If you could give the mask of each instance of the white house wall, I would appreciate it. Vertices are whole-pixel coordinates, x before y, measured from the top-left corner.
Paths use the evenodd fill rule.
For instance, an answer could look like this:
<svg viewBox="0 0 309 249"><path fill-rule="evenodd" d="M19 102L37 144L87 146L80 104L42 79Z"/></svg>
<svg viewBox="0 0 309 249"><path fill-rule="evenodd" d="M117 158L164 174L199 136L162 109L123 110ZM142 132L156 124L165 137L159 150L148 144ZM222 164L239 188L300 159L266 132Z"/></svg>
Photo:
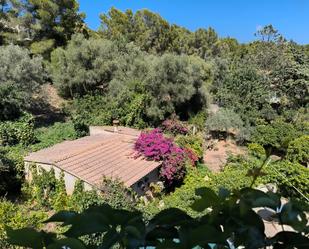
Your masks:
<svg viewBox="0 0 309 249"><path fill-rule="evenodd" d="M25 162L25 176L27 181L31 181L32 177L30 167L32 165L36 165L37 169L40 167L46 171L50 171L53 167L55 174L55 176L58 180L62 171L64 174L64 180L67 194L72 194L74 190L74 187L76 182L79 178L65 171L63 171L59 168L51 164L46 164L29 162ZM155 182L159 181L158 180L158 169L155 169L130 187L139 195L143 195L145 192L137 184L141 181L145 181L146 177L148 178L148 183ZM88 184L89 183L84 182L84 188L86 191L93 190L93 189L92 185Z"/></svg>
<svg viewBox="0 0 309 249"><path fill-rule="evenodd" d="M58 180L62 171L64 174L64 180L67 194L69 194L69 195L73 193L75 184L78 179L77 177L65 171L63 171L59 168L53 165L49 164L34 163L30 162L26 162L25 165L25 172L26 180L31 181L32 179L31 171L30 169L30 165L36 165L37 169L39 167L47 171L49 171L54 168L55 176ZM84 183L84 188L86 191L91 190L94 188L89 184L85 182Z"/></svg>

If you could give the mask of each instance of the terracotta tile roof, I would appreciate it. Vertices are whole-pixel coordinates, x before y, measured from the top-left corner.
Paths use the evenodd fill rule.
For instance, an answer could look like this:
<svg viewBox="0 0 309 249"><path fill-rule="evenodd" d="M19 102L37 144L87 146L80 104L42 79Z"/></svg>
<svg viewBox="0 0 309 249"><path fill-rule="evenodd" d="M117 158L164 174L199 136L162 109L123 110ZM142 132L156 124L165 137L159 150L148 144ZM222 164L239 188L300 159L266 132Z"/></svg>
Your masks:
<svg viewBox="0 0 309 249"><path fill-rule="evenodd" d="M92 135L100 134L108 132L115 132L113 126L90 126L90 134ZM137 136L142 132L136 129L131 128L122 126L118 126L117 129L116 133L121 134L128 135Z"/></svg>
<svg viewBox="0 0 309 249"><path fill-rule="evenodd" d="M89 136L72 141L66 141L55 145L49 148L34 152L25 157L25 161L47 164L51 164L71 174L92 185L100 185L103 176L121 179L128 188L138 181L143 177L161 165L159 162L148 161L142 158L134 158L133 146L137 136L108 132L107 133Z"/></svg>

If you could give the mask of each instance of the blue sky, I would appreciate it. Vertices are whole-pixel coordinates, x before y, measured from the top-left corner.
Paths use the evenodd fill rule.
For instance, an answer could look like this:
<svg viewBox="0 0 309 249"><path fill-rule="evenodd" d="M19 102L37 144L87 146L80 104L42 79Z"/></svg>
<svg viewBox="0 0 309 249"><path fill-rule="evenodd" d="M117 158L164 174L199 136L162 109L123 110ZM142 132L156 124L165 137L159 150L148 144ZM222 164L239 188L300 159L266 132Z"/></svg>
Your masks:
<svg viewBox="0 0 309 249"><path fill-rule="evenodd" d="M237 39L241 42L247 42L254 39L254 34L259 27L269 24L271 24L283 34L288 39L292 39L297 42L303 44L309 44L309 0L79 0L81 10L87 14L86 23L93 29L97 29L100 24L99 13L107 13L109 9L113 6L121 10L131 9L134 11L141 9L148 9L159 14L168 21L187 28L193 31L200 27L206 28L211 26L218 32L221 37L229 36Z"/></svg>

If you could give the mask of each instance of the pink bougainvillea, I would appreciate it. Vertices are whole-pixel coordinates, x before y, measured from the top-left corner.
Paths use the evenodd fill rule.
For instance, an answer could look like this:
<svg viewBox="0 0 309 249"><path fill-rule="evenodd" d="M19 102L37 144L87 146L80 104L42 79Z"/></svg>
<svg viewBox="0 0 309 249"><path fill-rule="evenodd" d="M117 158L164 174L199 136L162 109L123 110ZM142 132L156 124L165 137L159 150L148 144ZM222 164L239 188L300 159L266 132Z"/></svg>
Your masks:
<svg viewBox="0 0 309 249"><path fill-rule="evenodd" d="M165 138L161 130L159 129L155 129L149 132L141 133L135 144L135 150L137 151L137 155L140 156L144 156L149 159L157 161L161 161L165 159L171 152L172 148L174 144L172 140L173 139Z"/></svg>
<svg viewBox="0 0 309 249"><path fill-rule="evenodd" d="M160 172L161 177L163 178L167 186L171 186L177 182L181 182L185 175L186 171L185 165L186 163L186 156L185 152L182 148L178 147L176 145L172 148L171 152L165 160L163 161L162 166Z"/></svg>
<svg viewBox="0 0 309 249"><path fill-rule="evenodd" d="M176 183L181 182L186 172L186 163L188 162L193 165L198 159L194 152L188 149L183 149L178 146L174 143L172 139L164 137L163 132L159 129L155 129L148 132L141 133L135 144L135 149L137 153L137 156L143 156L151 160L162 161L162 166L160 171L160 175L163 180L167 186L171 186Z"/></svg>
<svg viewBox="0 0 309 249"><path fill-rule="evenodd" d="M163 122L162 124L162 128L165 132L169 132L175 135L180 134L184 135L188 133L188 128L183 125L180 121L174 118L170 119L168 119Z"/></svg>
<svg viewBox="0 0 309 249"><path fill-rule="evenodd" d="M185 153L187 157L190 161L192 165L196 165L196 164L199 160L199 158L197 154L191 149L187 148L184 148Z"/></svg>

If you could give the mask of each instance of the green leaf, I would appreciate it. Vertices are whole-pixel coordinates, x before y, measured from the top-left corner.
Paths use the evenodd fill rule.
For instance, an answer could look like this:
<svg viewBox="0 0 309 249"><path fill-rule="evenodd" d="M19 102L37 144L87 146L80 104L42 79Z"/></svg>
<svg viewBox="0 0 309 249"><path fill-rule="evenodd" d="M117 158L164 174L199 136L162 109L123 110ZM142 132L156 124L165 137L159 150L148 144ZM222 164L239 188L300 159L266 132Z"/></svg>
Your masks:
<svg viewBox="0 0 309 249"><path fill-rule="evenodd" d="M308 238L304 236L299 233L292 232L288 231L283 231L278 233L272 238L269 240L275 240L276 242L274 248L289 248L308 249L309 247L309 238Z"/></svg>
<svg viewBox="0 0 309 249"><path fill-rule="evenodd" d="M73 211L61 211L55 214L45 221L44 222L44 223L55 222L64 222L65 225L70 219L71 219L77 215L77 213Z"/></svg>
<svg viewBox="0 0 309 249"><path fill-rule="evenodd" d="M100 249L109 249L114 245L121 240L121 237L119 233L114 229L113 229L109 231L104 235L103 243L97 248Z"/></svg>
<svg viewBox="0 0 309 249"><path fill-rule="evenodd" d="M218 194L221 199L225 199L230 195L230 191L228 189L224 188L221 188L220 186L219 193Z"/></svg>
<svg viewBox="0 0 309 249"><path fill-rule="evenodd" d="M305 228L308 221L305 212L300 211L297 207L294 206L292 202L289 202L284 205L281 211L282 212L278 214L280 217L280 219L279 219L282 224L290 225L292 227L296 230L301 232Z"/></svg>
<svg viewBox="0 0 309 249"><path fill-rule="evenodd" d="M192 230L190 234L188 234L188 236L193 244L194 246L199 245L211 243L215 243L217 244L224 245L226 244L226 240L228 236L223 233L222 232L222 231L216 229L212 226L208 225L202 225Z"/></svg>
<svg viewBox="0 0 309 249"><path fill-rule="evenodd" d="M43 243L44 237L42 233L35 230L31 228L25 228L14 230L8 227L7 226L6 231L8 239L8 243L19 246L34 248L39 249L43 248Z"/></svg>
<svg viewBox="0 0 309 249"><path fill-rule="evenodd" d="M109 227L109 219L107 219L105 215L97 213L82 213L84 214L77 215L70 219L70 224L72 225L68 231L64 233L65 235L69 237L73 237L77 238L84 235L89 235L95 233L108 231Z"/></svg>
<svg viewBox="0 0 309 249"><path fill-rule="evenodd" d="M195 201L191 207L192 207L192 209L198 212L202 212L203 211L207 208L216 206L220 203L220 199L212 189L204 187L205 188L200 188L196 190L196 195L198 195L202 197L201 199Z"/></svg>
<svg viewBox="0 0 309 249"><path fill-rule="evenodd" d="M162 225L173 226L180 225L187 222L192 220L192 218L184 212L176 208L170 208L162 211L156 215L154 217L150 222L150 224L155 225Z"/></svg>
<svg viewBox="0 0 309 249"><path fill-rule="evenodd" d="M249 188L245 188L240 191L241 199L243 201L252 208L257 207L268 207L273 209L274 210L281 205L280 198L273 194L268 194L256 189Z"/></svg>
<svg viewBox="0 0 309 249"><path fill-rule="evenodd" d="M80 240L72 238L66 238L64 239L60 239L60 240L56 242L51 244L52 245L47 246L47 249L61 249L65 248L76 249L86 249L86 247Z"/></svg>

